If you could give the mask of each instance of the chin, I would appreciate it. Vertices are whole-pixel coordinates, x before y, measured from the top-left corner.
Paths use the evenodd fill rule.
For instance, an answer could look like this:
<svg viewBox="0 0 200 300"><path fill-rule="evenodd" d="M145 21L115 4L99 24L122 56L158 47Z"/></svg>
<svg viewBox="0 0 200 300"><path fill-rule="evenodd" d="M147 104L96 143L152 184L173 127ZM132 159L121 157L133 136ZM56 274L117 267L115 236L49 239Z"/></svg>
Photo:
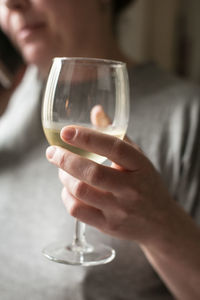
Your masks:
<svg viewBox="0 0 200 300"><path fill-rule="evenodd" d="M28 65L30 64L35 65L37 66L39 70L48 69L52 61L53 55L51 55L46 47L30 46L28 45L22 49L22 54L24 58L24 59Z"/></svg>

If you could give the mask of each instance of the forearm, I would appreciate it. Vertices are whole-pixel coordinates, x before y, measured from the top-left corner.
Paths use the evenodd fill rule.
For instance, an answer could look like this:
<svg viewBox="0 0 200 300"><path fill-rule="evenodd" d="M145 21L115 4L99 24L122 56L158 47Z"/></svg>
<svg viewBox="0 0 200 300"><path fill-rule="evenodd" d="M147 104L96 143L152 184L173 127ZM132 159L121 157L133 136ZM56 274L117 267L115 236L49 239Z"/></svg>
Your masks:
<svg viewBox="0 0 200 300"><path fill-rule="evenodd" d="M146 246L141 246L147 258L154 268L171 291L176 299L185 300L196 300L200 299L200 288L199 290L200 282L200 230L189 216L181 209L175 205L173 215L174 216L168 219L168 225L166 222L166 227L162 233L164 237L156 239L153 243Z"/></svg>

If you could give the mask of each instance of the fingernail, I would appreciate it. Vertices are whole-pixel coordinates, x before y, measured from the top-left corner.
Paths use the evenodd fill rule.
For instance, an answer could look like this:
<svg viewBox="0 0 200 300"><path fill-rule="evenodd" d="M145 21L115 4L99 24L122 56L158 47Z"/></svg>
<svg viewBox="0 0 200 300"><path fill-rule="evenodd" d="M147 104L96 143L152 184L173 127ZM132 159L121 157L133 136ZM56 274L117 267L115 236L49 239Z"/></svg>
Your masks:
<svg viewBox="0 0 200 300"><path fill-rule="evenodd" d="M72 139L73 139L73 136L74 138L76 132L75 128L71 127L66 127L61 130L61 134L62 138L63 138L68 141Z"/></svg>
<svg viewBox="0 0 200 300"><path fill-rule="evenodd" d="M56 150L56 147L52 146L51 146L49 147L48 147L46 151L46 155L48 159L52 159Z"/></svg>

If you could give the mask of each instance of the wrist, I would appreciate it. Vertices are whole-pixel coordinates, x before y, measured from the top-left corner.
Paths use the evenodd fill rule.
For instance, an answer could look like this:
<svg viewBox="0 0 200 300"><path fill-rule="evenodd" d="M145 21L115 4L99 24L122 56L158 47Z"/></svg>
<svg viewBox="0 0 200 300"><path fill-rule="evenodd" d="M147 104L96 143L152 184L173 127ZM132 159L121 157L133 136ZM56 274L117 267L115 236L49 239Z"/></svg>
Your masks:
<svg viewBox="0 0 200 300"><path fill-rule="evenodd" d="M151 237L146 240L145 242L140 245L142 249L146 252L151 252L160 255L169 255L169 253L176 253L177 255L181 255L181 251L185 249L195 248L198 242L200 248L200 230L192 219L175 201L171 200L172 203L170 204L164 214L161 218L160 224L156 226L152 232ZM184 246L181 249L180 245Z"/></svg>

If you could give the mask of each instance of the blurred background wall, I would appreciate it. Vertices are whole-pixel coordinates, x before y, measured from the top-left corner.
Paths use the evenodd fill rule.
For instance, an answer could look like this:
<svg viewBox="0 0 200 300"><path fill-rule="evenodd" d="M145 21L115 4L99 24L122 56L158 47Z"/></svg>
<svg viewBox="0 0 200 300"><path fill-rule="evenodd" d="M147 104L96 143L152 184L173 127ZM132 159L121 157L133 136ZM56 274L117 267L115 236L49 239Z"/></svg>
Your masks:
<svg viewBox="0 0 200 300"><path fill-rule="evenodd" d="M153 61L157 63L167 70L183 77L188 78L200 84L200 0L135 0L135 3L131 4L123 13L120 17L118 32L121 45L124 50L130 57L134 58L139 62ZM0 44L5 43L5 38L0 31ZM0 60L2 60L3 55L0 48ZM8 65L11 58L9 57Z"/></svg>
<svg viewBox="0 0 200 300"><path fill-rule="evenodd" d="M200 0L136 0L135 4L129 6L123 13L120 18L119 33L119 40L126 53L140 62L153 61L159 64L164 68L174 73L184 77L189 78L194 81L200 82Z"/></svg>

